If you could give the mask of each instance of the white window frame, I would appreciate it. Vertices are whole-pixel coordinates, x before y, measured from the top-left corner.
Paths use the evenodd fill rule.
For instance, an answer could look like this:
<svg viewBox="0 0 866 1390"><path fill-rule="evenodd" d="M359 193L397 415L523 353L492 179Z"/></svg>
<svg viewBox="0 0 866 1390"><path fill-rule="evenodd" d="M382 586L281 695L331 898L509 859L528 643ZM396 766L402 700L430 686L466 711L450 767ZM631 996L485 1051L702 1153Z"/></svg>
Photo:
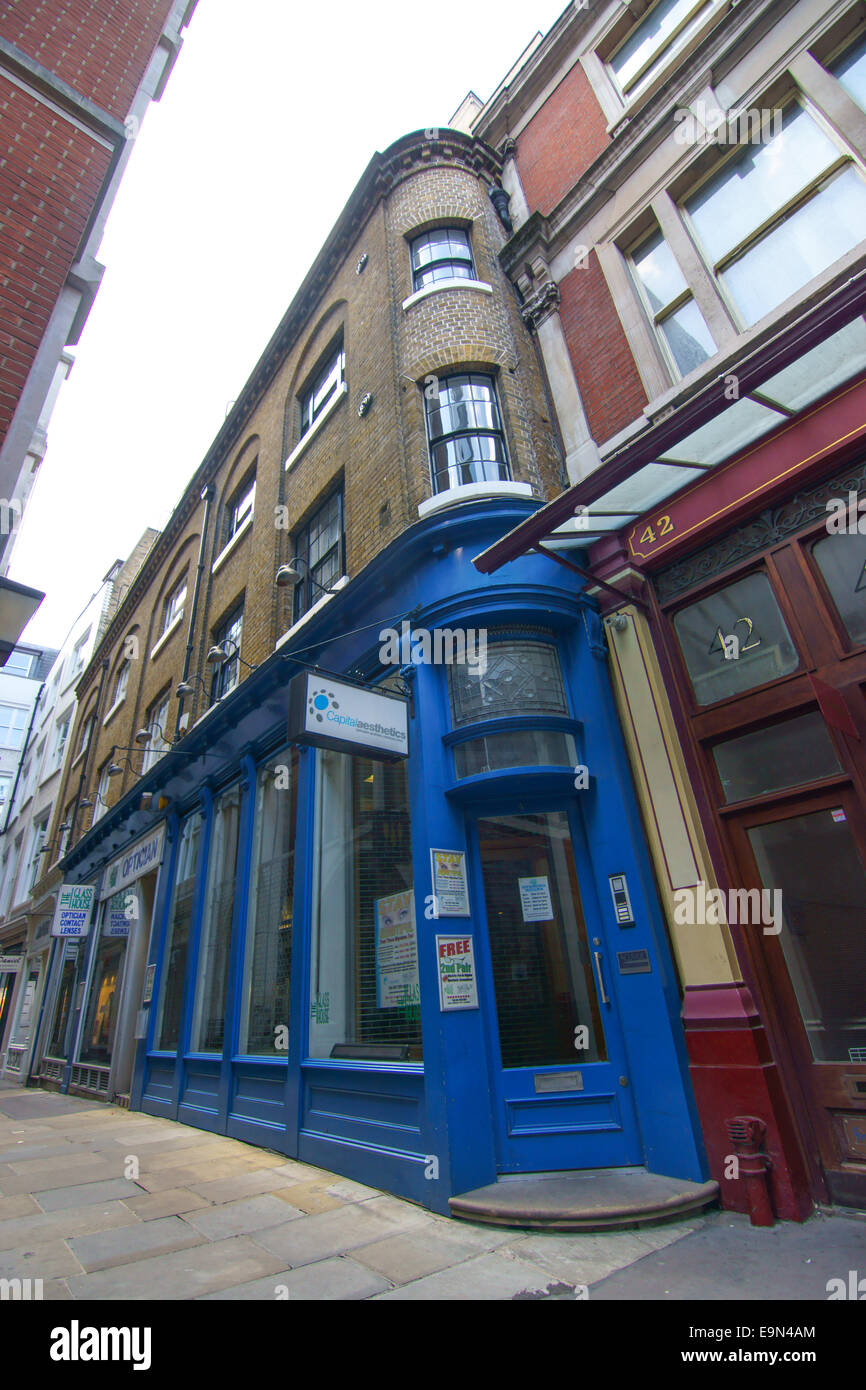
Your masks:
<svg viewBox="0 0 866 1390"><path fill-rule="evenodd" d="M20 714L23 718L20 731L21 735L19 742L2 742L4 735L0 731L0 748L10 749L14 751L19 751L23 748L27 733L28 711L27 706L20 706L3 701L0 705L0 711L9 711L13 714ZM12 733L16 720L10 719L9 728L10 734Z"/></svg>

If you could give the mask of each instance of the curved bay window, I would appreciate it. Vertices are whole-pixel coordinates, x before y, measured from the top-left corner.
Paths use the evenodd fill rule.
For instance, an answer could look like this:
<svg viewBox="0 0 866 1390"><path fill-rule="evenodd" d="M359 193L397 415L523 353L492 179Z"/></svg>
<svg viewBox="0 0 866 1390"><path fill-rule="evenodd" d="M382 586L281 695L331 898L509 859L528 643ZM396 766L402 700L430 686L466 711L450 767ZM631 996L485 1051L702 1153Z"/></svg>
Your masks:
<svg viewBox="0 0 866 1390"><path fill-rule="evenodd" d="M260 1056L277 1056L285 1059L288 1040L293 923L294 861L298 757L295 747L261 770L258 776L252 875L247 923L246 950L239 1047L243 1053Z"/></svg>
<svg viewBox="0 0 866 1390"><path fill-rule="evenodd" d="M426 415L434 488L436 493L467 484L509 480L510 476L505 440L493 377L474 373L465 373L440 379L426 397Z"/></svg>
<svg viewBox="0 0 866 1390"><path fill-rule="evenodd" d="M163 972L160 986L158 1018L154 1036L154 1046L159 1050L175 1052L178 1048L182 1010L186 964L193 910L195 883L201 844L203 817L199 811L185 819L181 831L163 963Z"/></svg>
<svg viewBox="0 0 866 1390"><path fill-rule="evenodd" d="M427 232L412 240L411 249L413 277L413 290L417 292L431 285L456 279L474 279L474 271L469 236L464 229L452 227L440 227Z"/></svg>
<svg viewBox="0 0 866 1390"><path fill-rule="evenodd" d="M385 763L323 750L317 755L316 836L310 979L310 1057L337 1060L418 1061L422 1059L417 939L415 926L411 835L407 763Z"/></svg>
<svg viewBox="0 0 866 1390"><path fill-rule="evenodd" d="M448 666L449 697L454 731L488 721L525 720L530 716L544 718L555 727L497 729L473 739L456 743L453 749L457 779L495 770L528 766L575 766L576 750L573 734L566 728L555 728L556 720L571 720L556 646L549 642L525 639L515 632L491 630L488 634L486 666L465 664Z"/></svg>

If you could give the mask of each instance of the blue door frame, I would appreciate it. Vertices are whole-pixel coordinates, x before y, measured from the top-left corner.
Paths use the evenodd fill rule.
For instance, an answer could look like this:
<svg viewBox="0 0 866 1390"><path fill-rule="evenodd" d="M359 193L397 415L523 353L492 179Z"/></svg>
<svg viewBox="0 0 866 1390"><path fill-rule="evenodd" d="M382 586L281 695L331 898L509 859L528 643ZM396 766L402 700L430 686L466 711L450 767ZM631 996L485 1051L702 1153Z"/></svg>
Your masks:
<svg viewBox="0 0 866 1390"><path fill-rule="evenodd" d="M497 1156L497 1171L507 1173L640 1165L643 1154L631 1088L627 1085L627 1060L611 961L614 952L599 905L579 813L563 799L539 797L479 808L467 816L467 833L477 907L477 948L479 961L482 1009L489 1038L488 1055ZM487 904L485 900L478 821L493 817L560 811L567 816L588 943L595 957L593 974L608 1060L585 1063L578 1049L569 1063L507 1068L502 1067ZM598 986L599 964L606 987L607 1004ZM575 1075L582 1089L572 1089Z"/></svg>

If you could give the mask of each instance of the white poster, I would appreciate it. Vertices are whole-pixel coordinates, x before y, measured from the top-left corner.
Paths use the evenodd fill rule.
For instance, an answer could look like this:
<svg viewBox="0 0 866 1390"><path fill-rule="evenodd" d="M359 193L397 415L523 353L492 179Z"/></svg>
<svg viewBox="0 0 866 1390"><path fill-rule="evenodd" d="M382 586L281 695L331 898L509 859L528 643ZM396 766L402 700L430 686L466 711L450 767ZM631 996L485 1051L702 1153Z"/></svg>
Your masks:
<svg viewBox="0 0 866 1390"><path fill-rule="evenodd" d="M518 879L523 920L527 923L553 920L554 916L550 892L549 881L546 876L532 876Z"/></svg>
<svg viewBox="0 0 866 1390"><path fill-rule="evenodd" d="M417 943L414 915L414 892L409 890L377 900L375 904L376 926L377 1007L384 1009L417 1005L420 1001Z"/></svg>
<svg viewBox="0 0 866 1390"><path fill-rule="evenodd" d="M466 870L466 856L464 852L431 849L432 882L434 899L434 917L470 917L469 897Z"/></svg>

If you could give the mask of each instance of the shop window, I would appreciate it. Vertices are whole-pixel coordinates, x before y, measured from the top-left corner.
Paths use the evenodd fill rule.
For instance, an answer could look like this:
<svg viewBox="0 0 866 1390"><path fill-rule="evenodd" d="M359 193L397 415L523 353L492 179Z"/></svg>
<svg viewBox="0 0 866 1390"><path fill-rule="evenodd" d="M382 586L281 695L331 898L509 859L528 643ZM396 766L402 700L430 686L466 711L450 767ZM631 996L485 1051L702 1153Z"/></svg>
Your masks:
<svg viewBox="0 0 866 1390"><path fill-rule="evenodd" d="M697 703L702 706L726 699L793 672L799 665L798 655L766 575L756 572L683 609L674 616L673 624L691 681Z"/></svg>
<svg viewBox="0 0 866 1390"><path fill-rule="evenodd" d="M426 413L434 492L437 493L467 484L508 480L510 476L505 441L493 377L474 373L456 375L438 379L435 390L426 395Z"/></svg>
<svg viewBox="0 0 866 1390"><path fill-rule="evenodd" d="M111 1062L120 996L119 989L129 927L125 912L131 890L125 889L106 901L102 908L102 931L92 970L88 1001L78 1060L87 1064L109 1066Z"/></svg>
<svg viewBox="0 0 866 1390"><path fill-rule="evenodd" d="M716 346L679 266L661 233L656 233L632 253L631 261L636 281L649 316L666 354L680 375L684 376L716 353Z"/></svg>
<svg viewBox="0 0 866 1390"><path fill-rule="evenodd" d="M218 1053L223 1051L228 966L236 882L241 793L239 787L234 787L215 800L212 820L203 916L199 951L191 1043L192 1052Z"/></svg>
<svg viewBox="0 0 866 1390"><path fill-rule="evenodd" d="M852 643L858 645L866 643L866 537L854 532L840 533L824 537L813 546L812 554Z"/></svg>
<svg viewBox="0 0 866 1390"><path fill-rule="evenodd" d="M345 353L341 337L338 344L330 350L314 374L300 399L301 421L301 439L305 436L341 393L345 385Z"/></svg>
<svg viewBox="0 0 866 1390"><path fill-rule="evenodd" d="M224 649L225 655L215 662L211 684L211 704L215 703L233 690L237 685L239 680L240 662L239 658L243 621L243 603L240 603L218 628L214 629L213 634L214 647Z"/></svg>
<svg viewBox="0 0 866 1390"><path fill-rule="evenodd" d="M317 755L316 836L310 979L310 1055L315 1058L409 1061L421 1060L420 1002L407 767L405 761L386 763L322 750Z"/></svg>
<svg viewBox="0 0 866 1390"><path fill-rule="evenodd" d="M257 783L253 864L247 924L243 995L240 1028L240 1050L246 1054L286 1057L290 1016L290 985L292 952L294 863L298 754L294 747L260 770Z"/></svg>
<svg viewBox="0 0 866 1390"><path fill-rule="evenodd" d="M450 227L441 227L427 232L413 240L411 244L411 254L413 277L413 290L417 292L439 282L474 278L473 260L468 232L460 228Z"/></svg>
<svg viewBox="0 0 866 1390"><path fill-rule="evenodd" d="M747 831L762 881L779 894L783 919L778 938L785 959L815 1062L859 1062L866 1048L866 1024L863 1002L866 997L866 954L863 950L863 924L866 913L866 879L844 811L825 809L753 827Z"/></svg>
<svg viewBox="0 0 866 1390"><path fill-rule="evenodd" d="M745 146L684 205L713 273L737 310L745 326L749 327L859 244L866 221L866 186L858 170L805 109L794 103L785 113L781 133L761 144Z"/></svg>
<svg viewBox="0 0 866 1390"><path fill-rule="evenodd" d="M294 621L298 621L343 574L345 565L345 542L343 508L343 494L341 489L331 495L325 503L316 511L307 524L297 535L295 546L295 556L303 561L301 581L295 589L294 608Z"/></svg>
<svg viewBox="0 0 866 1390"><path fill-rule="evenodd" d="M198 811L184 821L180 837L167 931L154 1046L158 1050L176 1052L179 1044L187 956L194 903L195 882L201 845L203 818Z"/></svg>
<svg viewBox="0 0 866 1390"><path fill-rule="evenodd" d="M66 941L65 949L56 999L52 1023L45 1055L65 1061L67 1054L66 1036L77 976L80 947L80 941Z"/></svg>
<svg viewBox="0 0 866 1390"><path fill-rule="evenodd" d="M816 711L725 741L712 749L726 804L741 801L832 776L842 771L840 763L822 716Z"/></svg>
<svg viewBox="0 0 866 1390"><path fill-rule="evenodd" d="M12 1030L11 1045L22 1050L27 1047L34 1022L34 1015L39 978L39 971L38 967L29 971L26 982L20 996L16 1019Z"/></svg>

